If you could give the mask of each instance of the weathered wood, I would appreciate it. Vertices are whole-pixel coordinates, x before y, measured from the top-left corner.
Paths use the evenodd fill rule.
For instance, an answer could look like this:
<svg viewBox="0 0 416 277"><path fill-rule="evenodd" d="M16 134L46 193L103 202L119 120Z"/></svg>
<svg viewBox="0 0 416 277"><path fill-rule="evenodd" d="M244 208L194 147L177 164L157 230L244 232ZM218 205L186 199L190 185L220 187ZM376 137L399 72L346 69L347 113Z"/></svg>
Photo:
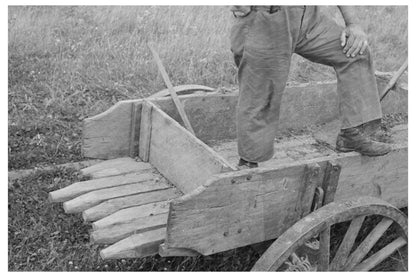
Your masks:
<svg viewBox="0 0 416 277"><path fill-rule="evenodd" d="M318 271L328 271L329 267L330 251L330 229L329 225L327 229L326 227L323 231L320 232L319 238L319 256Z"/></svg>
<svg viewBox="0 0 416 277"><path fill-rule="evenodd" d="M366 216L358 216L352 220L348 229L344 236L344 237L330 265L330 271L338 271L342 269L342 267L346 262L350 254L350 252L355 242L355 240L358 234L364 220Z"/></svg>
<svg viewBox="0 0 416 277"><path fill-rule="evenodd" d="M159 214L145 217L138 217L130 222L122 223L115 225L109 226L105 228L101 228L93 231L90 235L91 242L98 244L111 244L121 240L131 235L160 228L162 227L166 227L167 219L168 214L166 213Z"/></svg>
<svg viewBox="0 0 416 277"><path fill-rule="evenodd" d="M392 254L403 246L407 244L407 240L403 237L399 237L392 242L387 245L367 259L351 270L354 271L368 271L372 269Z"/></svg>
<svg viewBox="0 0 416 277"><path fill-rule="evenodd" d="M94 231L95 230L123 223L128 223L134 220L139 217L145 217L155 215L162 213L167 213L169 209L169 201L163 201L159 202L151 203L139 206L136 206L120 210L91 224Z"/></svg>
<svg viewBox="0 0 416 277"><path fill-rule="evenodd" d="M372 197L356 197L356 198L341 202L333 202L313 212L297 222L283 233L277 239L260 258L253 267L251 271L275 271L281 266L298 247L302 245L311 238L318 234L329 226L342 222L351 220L362 215L375 214L379 215L385 218L391 218L401 229L405 237L407 237L407 217L399 210L388 203L378 198Z"/></svg>
<svg viewBox="0 0 416 277"><path fill-rule="evenodd" d="M159 228L161 229L154 230L132 235L104 249L100 251L100 256L105 260L110 259L133 258L139 258L156 254L158 253L159 245L164 241L166 233L166 228Z"/></svg>
<svg viewBox="0 0 416 277"><path fill-rule="evenodd" d="M304 184L299 186L299 187L295 210L299 215L299 219L303 217L310 212L314 196L315 191L317 187L322 181L321 169L318 164L312 164L310 165L306 165L304 172L302 183ZM311 203L311 206L305 210L304 203Z"/></svg>
<svg viewBox="0 0 416 277"><path fill-rule="evenodd" d="M69 200L86 193L96 190L113 187L146 181L152 180L157 181L161 179L161 175L153 173L149 171L150 172L130 173L128 174L102 178L79 182L74 183L68 186L58 190L49 193L49 200L52 202L63 202Z"/></svg>
<svg viewBox="0 0 416 277"><path fill-rule="evenodd" d="M106 111L93 117L85 119L83 123L83 142L82 151L84 156L93 158L106 159L129 155L129 150L131 134L132 104L135 103L139 103L143 100L127 100L119 102Z"/></svg>
<svg viewBox="0 0 416 277"><path fill-rule="evenodd" d="M188 94L199 91L208 92L213 92L214 90L215 89L206 86L190 84L191 85L181 85L173 87L177 95L181 95ZM159 98L163 97L170 96L170 94L169 89L165 89L163 90L158 92L148 97L148 99Z"/></svg>
<svg viewBox="0 0 416 277"><path fill-rule="evenodd" d="M148 47L149 47L153 55L155 61L163 79L165 83L168 88L169 92L176 107L187 130L193 134L194 135L195 135L194 131L185 112L182 104L179 99L173 86L164 67L158 54L151 43L148 43Z"/></svg>
<svg viewBox="0 0 416 277"><path fill-rule="evenodd" d="M387 85L380 94L380 101L384 101L383 100L396 83L405 70L407 69L408 65L408 59L406 59L406 60L399 69L395 72L393 76L390 80Z"/></svg>
<svg viewBox="0 0 416 277"><path fill-rule="evenodd" d="M308 188L304 189L305 181L304 175L306 164L297 164L287 167L271 170L259 168L221 174L214 177L204 185L187 195L172 201L170 206L167 237L166 245L170 248L185 248L194 250L202 254L207 255L275 238L298 220L300 214L310 211L314 190L317 182L322 182L323 176L323 169L319 168L318 176L311 179L317 181L312 183L306 182ZM302 207L298 206L298 198L300 190L304 190ZM315 170L317 165L310 164Z"/></svg>
<svg viewBox="0 0 416 277"><path fill-rule="evenodd" d="M197 252L189 249L181 248L170 248L166 247L165 243L161 243L159 247L159 255L163 257L174 256L182 256L193 257L201 255Z"/></svg>
<svg viewBox="0 0 416 277"><path fill-rule="evenodd" d="M150 142L151 138L152 120L152 111L153 107L149 102L145 101L142 105L141 123L139 144L139 156L143 162L148 162L149 160Z"/></svg>
<svg viewBox="0 0 416 277"><path fill-rule="evenodd" d="M349 257L343 269L343 270L347 271L351 271L356 265L362 261L362 260L381 237L390 226L393 222L393 220L389 218L383 218L381 222L376 226L364 240L355 250Z"/></svg>
<svg viewBox="0 0 416 277"><path fill-rule="evenodd" d="M324 191L324 198L322 202L323 206L329 203L334 201L335 194L338 186L339 178L341 171L341 166L337 164L332 161L328 161L326 167L325 176L322 184L322 188Z"/></svg>
<svg viewBox="0 0 416 277"><path fill-rule="evenodd" d="M152 115L152 126L149 161L153 166L179 189L184 193L188 193L200 185L204 184L212 175L218 173L236 169L214 151L186 130L157 107L154 105Z"/></svg>
<svg viewBox="0 0 416 277"><path fill-rule="evenodd" d="M151 165L147 163L135 161L134 159L127 157L119 158L106 161L81 170L81 174L89 175L93 178L101 178L119 175L142 171L152 169Z"/></svg>
<svg viewBox="0 0 416 277"><path fill-rule="evenodd" d="M290 145L284 141L275 144L275 154L273 159L261 164L261 167L270 169L287 166L297 162L304 163L309 163L316 162L322 167L326 167L326 162L331 161L339 165L342 169L339 177L337 190L334 197L334 201L340 201L364 195L369 195L380 197L398 207L406 207L408 202L408 158L407 125L399 125L392 128L392 139L396 143L392 144L393 151L387 155L379 157L369 157L363 156L356 152L344 153L337 153L324 145L316 143L313 139L306 139L302 136L299 141L297 137L291 139L294 145ZM229 142L224 142L225 147L220 144L212 147L221 155L232 161L237 162L236 141Z"/></svg>
<svg viewBox="0 0 416 277"><path fill-rule="evenodd" d="M82 216L85 221L96 221L120 210L123 209L135 206L172 199L181 195L174 187L169 189L161 190L150 192L132 195L118 198L107 200L93 207L86 210L82 213Z"/></svg>
<svg viewBox="0 0 416 277"><path fill-rule="evenodd" d="M139 149L140 129L141 121L142 103L133 103L132 110L131 131L130 137L129 154L130 157L137 157L138 155Z"/></svg>
<svg viewBox="0 0 416 277"><path fill-rule="evenodd" d="M140 194L153 191L160 190L164 190L170 188L167 184L166 180L161 180L158 182L152 181L144 181L139 183L135 183L108 188L92 191L77 197L71 200L64 202L63 207L66 213L78 213L88 209L97 205L100 203L110 199L113 199L130 195Z"/></svg>

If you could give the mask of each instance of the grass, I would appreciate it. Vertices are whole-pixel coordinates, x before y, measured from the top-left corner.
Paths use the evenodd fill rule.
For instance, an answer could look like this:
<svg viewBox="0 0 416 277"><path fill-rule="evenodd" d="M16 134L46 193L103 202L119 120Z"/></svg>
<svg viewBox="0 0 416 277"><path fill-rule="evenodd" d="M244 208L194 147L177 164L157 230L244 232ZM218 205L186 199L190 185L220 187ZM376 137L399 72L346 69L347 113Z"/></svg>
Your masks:
<svg viewBox="0 0 416 277"><path fill-rule="evenodd" d="M22 169L82 160L81 147L81 131L83 119L104 111L120 100L145 97L165 88L146 45L147 41L153 41L174 84L200 84L216 88L236 86L236 70L229 49L228 33L233 20L227 8L215 6L158 7L136 6L132 7L54 6L9 6L8 22L8 170ZM97 247L89 244L88 227L82 223L79 217L64 214L61 207L46 201L48 192L83 178L72 170L57 169L38 171L25 178L9 182L9 271L33 271L46 270L63 271L82 270L86 271L99 270L218 270L229 271L248 270L259 256L250 246L204 258L169 258L151 257L143 259L123 260L104 262L98 257ZM370 37L376 69L383 71L392 71L399 67L407 55L407 6L384 6L380 7L357 7L357 14ZM294 54L289 80L301 82L334 79L334 74L331 68L311 63ZM340 16L335 7L330 7L325 11L341 23Z"/></svg>

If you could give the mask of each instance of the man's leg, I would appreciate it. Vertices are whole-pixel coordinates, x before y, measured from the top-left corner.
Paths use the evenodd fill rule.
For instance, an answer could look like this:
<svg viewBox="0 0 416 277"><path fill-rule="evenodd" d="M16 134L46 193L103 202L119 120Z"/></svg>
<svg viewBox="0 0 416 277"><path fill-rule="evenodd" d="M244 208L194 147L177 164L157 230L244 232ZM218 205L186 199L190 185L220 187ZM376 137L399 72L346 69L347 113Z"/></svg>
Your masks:
<svg viewBox="0 0 416 277"><path fill-rule="evenodd" d="M285 8L275 13L271 14L265 11L253 11L249 18L242 20L251 20L251 25L245 28L244 46L234 43L237 39L232 35L233 52L239 67L238 76L240 94L237 109L237 131L238 151L242 160L254 163L265 161L272 158L274 151L273 147L279 115L281 100L288 76L292 49L291 27L288 20L289 15ZM239 33L235 29L233 33Z"/></svg>
<svg viewBox="0 0 416 277"><path fill-rule="evenodd" d="M337 88L339 99L339 106L342 128L340 135L337 141L337 148L341 151L351 151L355 150L363 154L372 156L385 154L390 151L390 147L385 144L375 142L371 140L361 132L360 127L363 124L371 121L378 120L382 117L381 108L376 82L371 54L369 49L362 54L350 59L343 53L340 41L342 27L338 25L332 20L320 12L318 7L307 7L302 30L297 43L295 52L312 61L331 66L334 68L337 76L338 84Z"/></svg>

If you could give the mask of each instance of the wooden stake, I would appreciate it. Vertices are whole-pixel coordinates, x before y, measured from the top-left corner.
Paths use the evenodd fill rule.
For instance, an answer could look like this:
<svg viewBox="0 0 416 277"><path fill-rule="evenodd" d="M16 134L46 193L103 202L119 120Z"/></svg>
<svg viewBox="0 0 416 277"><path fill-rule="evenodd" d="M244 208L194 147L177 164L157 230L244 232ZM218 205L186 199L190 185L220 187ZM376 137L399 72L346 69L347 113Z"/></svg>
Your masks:
<svg viewBox="0 0 416 277"><path fill-rule="evenodd" d="M170 94L173 100L184 123L186 128L194 135L195 135L194 131L188 119L181 102L180 102L171 82L158 54L153 47L151 43L148 43L148 47L149 47L152 53L156 63L164 81L168 88Z"/></svg>
<svg viewBox="0 0 416 277"><path fill-rule="evenodd" d="M408 65L408 59L406 59L406 60L396 73L393 76L383 91L381 95L380 101L382 101L388 93L393 87L397 81L406 69L407 69Z"/></svg>

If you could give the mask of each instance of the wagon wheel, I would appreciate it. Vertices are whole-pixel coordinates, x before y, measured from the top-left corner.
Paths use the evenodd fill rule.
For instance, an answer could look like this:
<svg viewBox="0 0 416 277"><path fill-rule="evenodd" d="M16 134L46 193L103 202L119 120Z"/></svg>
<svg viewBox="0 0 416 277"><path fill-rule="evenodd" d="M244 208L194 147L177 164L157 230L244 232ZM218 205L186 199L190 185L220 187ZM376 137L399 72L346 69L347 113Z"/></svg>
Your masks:
<svg viewBox="0 0 416 277"><path fill-rule="evenodd" d="M383 200L372 197L361 197L356 199L343 202L333 202L304 217L285 232L273 243L254 265L251 271L268 271L285 270L297 263L309 270L328 271L368 271L372 269L400 248L407 244L407 217L399 210ZM338 248L330 250L330 235L331 227L338 223L345 224L351 222ZM319 237L318 246L315 251L316 266L312 265L307 257L298 256L297 251L305 249L304 244L315 237ZM397 238L377 251L370 251L389 228L398 228L396 234ZM365 217L376 216L382 219L372 230L362 228ZM367 234L363 240L355 242L361 229ZM376 249L381 248L377 243Z"/></svg>

